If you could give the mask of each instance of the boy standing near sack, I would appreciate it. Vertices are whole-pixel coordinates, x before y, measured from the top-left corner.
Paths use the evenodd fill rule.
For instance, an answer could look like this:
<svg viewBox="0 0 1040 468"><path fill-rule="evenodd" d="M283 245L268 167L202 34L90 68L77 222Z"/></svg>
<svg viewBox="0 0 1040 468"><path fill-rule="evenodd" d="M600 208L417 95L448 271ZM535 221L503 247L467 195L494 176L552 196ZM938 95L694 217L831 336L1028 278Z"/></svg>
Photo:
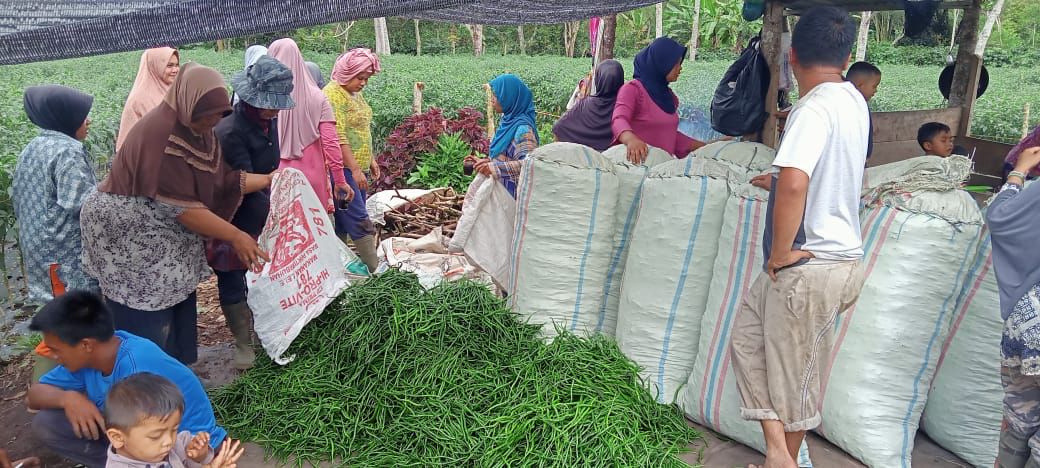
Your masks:
<svg viewBox="0 0 1040 468"><path fill-rule="evenodd" d="M843 75L856 35L856 25L845 10L832 7L818 7L807 10L798 21L792 37L791 63L801 96L790 115L782 141L775 158L763 245L767 264L746 294L732 331L731 352L737 385L742 399L741 414L746 419L760 421L767 446L765 468L793 468L805 432L820 425L820 368L828 362L833 341L833 325L837 315L849 309L858 297L863 281L859 260L863 255L859 218L859 202L869 136L869 112L863 95Z"/></svg>

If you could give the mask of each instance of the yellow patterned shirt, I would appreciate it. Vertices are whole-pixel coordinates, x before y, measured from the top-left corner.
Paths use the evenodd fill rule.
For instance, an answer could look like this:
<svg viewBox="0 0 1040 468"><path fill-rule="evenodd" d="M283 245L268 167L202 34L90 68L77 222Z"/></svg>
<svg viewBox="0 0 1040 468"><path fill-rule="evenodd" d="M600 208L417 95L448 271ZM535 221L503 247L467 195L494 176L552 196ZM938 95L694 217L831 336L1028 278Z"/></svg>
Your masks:
<svg viewBox="0 0 1040 468"><path fill-rule="evenodd" d="M340 85L334 81L325 86L323 91L329 100L335 116L338 136L342 145L343 141L348 144L358 165L363 171L368 172L372 161L372 135L371 128L373 115L372 110L360 92L352 96Z"/></svg>

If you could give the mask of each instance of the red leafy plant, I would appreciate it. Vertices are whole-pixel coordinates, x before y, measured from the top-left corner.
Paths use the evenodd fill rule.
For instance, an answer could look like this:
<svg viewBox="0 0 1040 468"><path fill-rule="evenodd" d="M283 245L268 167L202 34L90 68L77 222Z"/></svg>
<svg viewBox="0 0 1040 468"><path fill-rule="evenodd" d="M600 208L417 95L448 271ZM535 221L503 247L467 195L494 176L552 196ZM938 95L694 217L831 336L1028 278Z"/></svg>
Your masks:
<svg viewBox="0 0 1040 468"><path fill-rule="evenodd" d="M406 117L388 136L384 149L376 158L380 171L380 178L374 182L376 191L405 187L409 175L418 163L422 155L434 151L442 133L457 133L476 153L487 154L489 143L486 131L482 123L484 117L481 112L467 106L457 111L455 118L449 120L439 108L431 108L426 112Z"/></svg>

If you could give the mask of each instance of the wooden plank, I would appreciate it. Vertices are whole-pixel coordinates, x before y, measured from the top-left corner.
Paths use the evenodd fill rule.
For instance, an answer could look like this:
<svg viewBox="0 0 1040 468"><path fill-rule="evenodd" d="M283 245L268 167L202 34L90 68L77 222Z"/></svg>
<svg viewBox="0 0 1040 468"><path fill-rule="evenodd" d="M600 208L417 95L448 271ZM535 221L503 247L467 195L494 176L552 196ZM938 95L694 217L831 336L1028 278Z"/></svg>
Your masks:
<svg viewBox="0 0 1040 468"><path fill-rule="evenodd" d="M760 141L769 147L776 148L779 142L777 111L781 50L781 39L784 24L783 7L781 3L773 1L767 4L763 22L760 47L769 66L770 74L770 81L765 101L765 108L769 115L763 127L760 137Z"/></svg>
<svg viewBox="0 0 1040 468"><path fill-rule="evenodd" d="M972 81L971 75L978 72L972 69L973 62L971 57L975 57L975 50L978 37L978 31L981 7L981 0L972 0L972 5L965 9L964 15L958 27L957 40L959 47L956 59L957 66L953 76L949 101L949 107L963 107L968 101L968 96L974 96L976 91L973 87L969 94L968 85ZM964 116L970 119L970 113Z"/></svg>
<svg viewBox="0 0 1040 468"><path fill-rule="evenodd" d="M1003 179L1003 170L1004 160L1007 154L1012 149L1013 145L971 137L957 137L956 144L963 146L970 154L974 149L974 167L973 172Z"/></svg>
<svg viewBox="0 0 1040 468"><path fill-rule="evenodd" d="M970 71L966 88L972 92L966 93L962 107L962 117L957 128L957 135L971 135L972 116L977 98L977 91L981 75L981 70L982 58L976 55L969 55L967 65Z"/></svg>
<svg viewBox="0 0 1040 468"><path fill-rule="evenodd" d="M875 142L872 155L867 162L867 167L872 167L884 164L901 161L910 158L924 155L924 152L915 140L909 140L889 142Z"/></svg>
<svg viewBox="0 0 1040 468"><path fill-rule="evenodd" d="M876 144L880 142L894 142L911 140L916 142L918 129L926 122L939 122L948 125L955 133L960 121L961 108L942 108L925 110L890 112L876 112L872 113L874 132L873 139Z"/></svg>

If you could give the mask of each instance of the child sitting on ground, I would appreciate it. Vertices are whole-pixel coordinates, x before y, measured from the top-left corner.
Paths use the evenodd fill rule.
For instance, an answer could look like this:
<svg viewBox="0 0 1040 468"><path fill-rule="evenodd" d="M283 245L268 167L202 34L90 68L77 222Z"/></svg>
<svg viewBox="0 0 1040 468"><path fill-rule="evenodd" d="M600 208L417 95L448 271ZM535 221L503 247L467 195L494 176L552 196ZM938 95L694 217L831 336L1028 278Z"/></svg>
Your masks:
<svg viewBox="0 0 1040 468"><path fill-rule="evenodd" d="M179 389L184 401L180 429L194 433L205 432L209 434L212 448L218 447L226 436L226 431L217 425L211 404L200 381L190 369L168 355L151 341L125 332L114 330L112 315L100 296L86 291L71 291L54 299L37 312L30 324L30 330L43 332L44 342L50 348L60 365L43 376L28 392L29 408L40 410L33 420L32 429L38 441L59 455L92 468L105 466L108 444L102 412L106 396L113 385L138 373L147 372L163 376L173 382Z"/></svg>
<svg viewBox="0 0 1040 468"><path fill-rule="evenodd" d="M955 152L955 149L950 127L944 124L937 122L928 122L921 126L918 131L917 141L926 154L943 157L948 157Z"/></svg>
<svg viewBox="0 0 1040 468"><path fill-rule="evenodd" d="M874 65L866 62L856 62L850 66L846 73L846 80L852 82L868 103L876 93L881 81L882 75L880 69Z"/></svg>
<svg viewBox="0 0 1040 468"><path fill-rule="evenodd" d="M111 444L105 468L137 468L149 466L167 466L171 468L235 468L243 452L238 441L224 440L216 457L209 444L211 438L207 432L200 432L194 435L188 431L178 431L184 408L184 400L178 388L166 378L150 373L137 373L113 385L106 398L104 414L107 434Z"/></svg>

